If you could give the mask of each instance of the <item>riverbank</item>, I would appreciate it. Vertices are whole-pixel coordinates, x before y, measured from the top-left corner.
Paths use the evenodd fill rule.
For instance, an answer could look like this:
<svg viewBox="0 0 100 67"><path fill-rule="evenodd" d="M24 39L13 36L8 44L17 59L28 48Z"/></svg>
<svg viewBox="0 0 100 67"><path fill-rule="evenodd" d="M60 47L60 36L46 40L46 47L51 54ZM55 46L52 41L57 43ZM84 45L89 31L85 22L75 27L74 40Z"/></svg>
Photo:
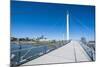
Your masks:
<svg viewBox="0 0 100 67"><path fill-rule="evenodd" d="M52 43L52 45L56 43L57 44L61 44L62 45L68 43L70 41L65 41L61 40L63 41L11 41L11 44L23 44L21 45L28 44L39 45L39 44L43 45L44 44L51 45Z"/></svg>

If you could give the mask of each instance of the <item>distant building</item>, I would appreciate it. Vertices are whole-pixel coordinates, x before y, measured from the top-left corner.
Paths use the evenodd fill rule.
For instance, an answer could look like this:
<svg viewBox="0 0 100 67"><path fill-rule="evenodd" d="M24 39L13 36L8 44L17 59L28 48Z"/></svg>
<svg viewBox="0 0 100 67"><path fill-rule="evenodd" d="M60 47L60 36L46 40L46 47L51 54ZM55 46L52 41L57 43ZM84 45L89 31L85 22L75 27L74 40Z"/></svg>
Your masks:
<svg viewBox="0 0 100 67"><path fill-rule="evenodd" d="M50 41L47 39L41 39L38 41Z"/></svg>

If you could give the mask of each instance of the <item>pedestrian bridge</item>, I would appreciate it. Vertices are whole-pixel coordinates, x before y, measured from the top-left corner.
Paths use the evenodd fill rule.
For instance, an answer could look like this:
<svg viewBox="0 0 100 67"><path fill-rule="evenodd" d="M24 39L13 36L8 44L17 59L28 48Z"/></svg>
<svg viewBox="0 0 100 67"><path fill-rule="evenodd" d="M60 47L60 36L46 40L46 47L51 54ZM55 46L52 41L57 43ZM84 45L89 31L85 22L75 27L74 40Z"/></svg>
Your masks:
<svg viewBox="0 0 100 67"><path fill-rule="evenodd" d="M91 59L86 52L82 47L80 44L82 43L79 41L71 41L71 42L59 48L44 55L39 57L40 58L37 58L22 65L33 65L44 64L48 64L61 63L69 63L80 62L84 62L91 61Z"/></svg>

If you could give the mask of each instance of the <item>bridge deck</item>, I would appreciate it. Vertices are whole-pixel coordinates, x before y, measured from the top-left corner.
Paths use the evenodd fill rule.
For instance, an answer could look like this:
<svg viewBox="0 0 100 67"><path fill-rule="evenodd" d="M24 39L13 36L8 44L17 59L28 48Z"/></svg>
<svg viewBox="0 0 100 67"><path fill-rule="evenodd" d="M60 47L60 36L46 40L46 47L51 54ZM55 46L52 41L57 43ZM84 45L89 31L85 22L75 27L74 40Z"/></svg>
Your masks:
<svg viewBox="0 0 100 67"><path fill-rule="evenodd" d="M67 44L64 46L53 51L38 58L28 62L22 65L31 65L44 64L58 63L63 63L76 62L90 61L91 61L90 57L89 57L80 44L80 42L78 41L72 41L68 44Z"/></svg>

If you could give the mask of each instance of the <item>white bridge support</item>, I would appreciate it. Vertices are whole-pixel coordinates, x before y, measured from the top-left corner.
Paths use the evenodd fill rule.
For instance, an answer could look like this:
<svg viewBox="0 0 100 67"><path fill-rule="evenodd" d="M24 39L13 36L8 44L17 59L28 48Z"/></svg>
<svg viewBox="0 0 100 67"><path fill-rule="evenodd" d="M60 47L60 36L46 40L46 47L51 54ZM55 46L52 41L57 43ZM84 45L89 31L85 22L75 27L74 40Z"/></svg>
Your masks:
<svg viewBox="0 0 100 67"><path fill-rule="evenodd" d="M67 40L69 40L69 13L67 11L67 15L66 24L67 24L66 26L67 30L66 28L67 32Z"/></svg>
<svg viewBox="0 0 100 67"><path fill-rule="evenodd" d="M40 58L35 59L24 64L22 65L33 65L44 64L48 64L61 63L69 63L73 62L71 63L76 62L84 62L91 61L90 57L88 55L85 50L84 50L80 44L80 41L71 41L71 42L53 51L44 55L39 57Z"/></svg>

